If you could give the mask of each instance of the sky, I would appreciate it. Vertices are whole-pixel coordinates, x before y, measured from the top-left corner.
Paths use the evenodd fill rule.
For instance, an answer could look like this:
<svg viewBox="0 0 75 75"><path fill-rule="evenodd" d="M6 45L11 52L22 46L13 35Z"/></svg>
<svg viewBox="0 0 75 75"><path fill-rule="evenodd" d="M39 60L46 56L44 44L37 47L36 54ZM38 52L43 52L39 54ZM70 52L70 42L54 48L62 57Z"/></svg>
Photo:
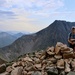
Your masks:
<svg viewBox="0 0 75 75"><path fill-rule="evenodd" d="M31 33L36 32L48 26L53 22L56 20L64 20L72 22L75 22L75 0L0 0L0 31L20 31L33 32Z"/></svg>

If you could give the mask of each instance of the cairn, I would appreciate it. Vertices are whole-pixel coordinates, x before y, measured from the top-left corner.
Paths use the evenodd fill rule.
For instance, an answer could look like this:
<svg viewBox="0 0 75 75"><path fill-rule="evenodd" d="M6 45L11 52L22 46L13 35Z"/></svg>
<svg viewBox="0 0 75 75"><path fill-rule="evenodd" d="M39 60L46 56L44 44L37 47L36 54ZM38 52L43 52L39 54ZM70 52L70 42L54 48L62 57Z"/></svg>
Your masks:
<svg viewBox="0 0 75 75"><path fill-rule="evenodd" d="M3 65L0 65L0 75L52 75L50 74L55 75L67 75L71 72L75 72L75 52L74 54L73 49L68 47L67 45L60 42L57 42L56 46L55 47L51 46L53 47L49 47L45 50L43 50L32 53L25 54L23 57L18 58L18 60L16 61L11 62L11 66L10 63L6 63L5 65L1 64Z"/></svg>

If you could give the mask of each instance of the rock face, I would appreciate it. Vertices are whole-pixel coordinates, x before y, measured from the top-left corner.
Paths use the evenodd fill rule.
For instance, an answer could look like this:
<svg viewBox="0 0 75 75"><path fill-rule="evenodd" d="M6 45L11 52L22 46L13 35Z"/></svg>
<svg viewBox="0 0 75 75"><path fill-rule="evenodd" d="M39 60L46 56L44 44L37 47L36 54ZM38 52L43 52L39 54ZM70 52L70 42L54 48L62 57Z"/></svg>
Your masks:
<svg viewBox="0 0 75 75"><path fill-rule="evenodd" d="M1 73L0 75L68 75L66 74L71 75L69 74L74 73L75 69L75 58L74 54L75 54L73 51L74 50L70 48L66 45L62 43L58 42L57 43L55 47L54 47L52 46L53 47L49 47L44 51L40 50L42 51L37 51L30 53L25 54L17 59L16 61L12 61L11 63L12 64L7 66L6 67L7 63L4 65L0 65L0 73ZM68 56L64 56L64 54L70 55L69 54L71 53L72 56L66 57ZM59 49L57 48L56 47L60 47Z"/></svg>
<svg viewBox="0 0 75 75"><path fill-rule="evenodd" d="M61 42L67 44L68 44L67 40L69 32L70 32L71 28L71 27L75 25L75 23L74 23L63 21L55 20L57 21L55 21L50 25L46 28L36 33L29 35L22 36L22 37L17 40L12 44L6 47L0 49L0 54L1 56L9 61L15 59L15 57L17 57L26 53L31 52L35 50L44 50L49 46L55 46L57 42ZM57 47L56 45L56 49L58 49L56 53L58 53L60 47Z"/></svg>

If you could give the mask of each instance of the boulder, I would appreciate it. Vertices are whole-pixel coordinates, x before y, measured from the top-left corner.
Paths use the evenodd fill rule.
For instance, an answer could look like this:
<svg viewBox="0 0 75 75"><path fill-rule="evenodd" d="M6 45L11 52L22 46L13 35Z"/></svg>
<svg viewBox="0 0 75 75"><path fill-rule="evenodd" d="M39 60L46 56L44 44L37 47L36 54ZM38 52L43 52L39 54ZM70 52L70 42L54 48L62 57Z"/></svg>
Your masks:
<svg viewBox="0 0 75 75"><path fill-rule="evenodd" d="M18 65L15 61L12 65L12 68L15 69L15 67L19 66Z"/></svg>
<svg viewBox="0 0 75 75"><path fill-rule="evenodd" d="M31 74L35 71L30 71L26 74L29 75L33 75Z"/></svg>
<svg viewBox="0 0 75 75"><path fill-rule="evenodd" d="M67 53L73 53L73 49L68 47L66 48L62 50L61 49L61 53L64 53L62 54Z"/></svg>
<svg viewBox="0 0 75 75"><path fill-rule="evenodd" d="M40 59L35 57L34 59L33 59L36 64L42 63L41 62L41 60Z"/></svg>
<svg viewBox="0 0 75 75"><path fill-rule="evenodd" d="M53 47L48 47L46 51L49 52L54 52L54 47L52 46Z"/></svg>
<svg viewBox="0 0 75 75"><path fill-rule="evenodd" d="M6 72L10 73L13 69L12 70L12 66L8 66L6 69Z"/></svg>
<svg viewBox="0 0 75 75"><path fill-rule="evenodd" d="M75 71L75 60L71 61L71 66L73 71Z"/></svg>
<svg viewBox="0 0 75 75"><path fill-rule="evenodd" d="M27 75L27 71L23 71L23 73L22 71L23 75Z"/></svg>
<svg viewBox="0 0 75 75"><path fill-rule="evenodd" d="M23 66L25 66L25 62L21 61L21 66L25 67Z"/></svg>
<svg viewBox="0 0 75 75"><path fill-rule="evenodd" d="M46 67L47 66L51 66L49 65L54 64L50 61L47 61Z"/></svg>
<svg viewBox="0 0 75 75"><path fill-rule="evenodd" d="M42 60L46 58L46 51L45 51L43 52L42 53L40 57L39 56L40 60Z"/></svg>
<svg viewBox="0 0 75 75"><path fill-rule="evenodd" d="M26 63L25 61L25 66L26 68L29 67L33 66L34 63L27 61Z"/></svg>
<svg viewBox="0 0 75 75"><path fill-rule="evenodd" d="M63 50L67 48L67 46L68 45L64 44L61 46L61 50Z"/></svg>
<svg viewBox="0 0 75 75"><path fill-rule="evenodd" d="M64 69L64 64L65 66L64 61L65 60L61 59L57 61L57 68L61 70Z"/></svg>
<svg viewBox="0 0 75 75"><path fill-rule="evenodd" d="M29 66L31 67L26 67L25 69L26 71L30 71L34 70L33 66Z"/></svg>
<svg viewBox="0 0 75 75"><path fill-rule="evenodd" d="M41 55L41 53L40 52L36 52L35 55L35 57L39 58Z"/></svg>
<svg viewBox="0 0 75 75"><path fill-rule="evenodd" d="M16 67L11 73L11 75L24 75L22 74L23 68L23 67Z"/></svg>
<svg viewBox="0 0 75 75"><path fill-rule="evenodd" d="M54 56L56 54L53 52L47 51L47 54L51 56Z"/></svg>
<svg viewBox="0 0 75 75"><path fill-rule="evenodd" d="M30 57L27 57L23 58L24 63L25 61L29 61L32 62L32 59Z"/></svg>
<svg viewBox="0 0 75 75"><path fill-rule="evenodd" d="M55 53L58 54L59 54L60 51L62 46L64 45L60 42L57 42L55 49Z"/></svg>
<svg viewBox="0 0 75 75"><path fill-rule="evenodd" d="M58 61L53 57L52 57L47 60L53 62L51 63L56 63Z"/></svg>
<svg viewBox="0 0 75 75"><path fill-rule="evenodd" d="M44 75L48 75L47 72L47 71L42 70L41 74Z"/></svg>
<svg viewBox="0 0 75 75"><path fill-rule="evenodd" d="M41 70L42 67L41 64L35 64L34 67L39 70Z"/></svg>
<svg viewBox="0 0 75 75"><path fill-rule="evenodd" d="M65 72L67 73L71 71L70 66L66 60L65 62Z"/></svg>
<svg viewBox="0 0 75 75"><path fill-rule="evenodd" d="M61 55L60 55L55 55L54 58L58 60L63 58L62 57Z"/></svg>
<svg viewBox="0 0 75 75"><path fill-rule="evenodd" d="M73 58L73 53L67 53L63 54L63 59L66 59Z"/></svg>
<svg viewBox="0 0 75 75"><path fill-rule="evenodd" d="M31 74L32 75L42 75L40 71L36 71Z"/></svg>
<svg viewBox="0 0 75 75"><path fill-rule="evenodd" d="M41 64L35 64L35 67L40 68L41 68Z"/></svg>

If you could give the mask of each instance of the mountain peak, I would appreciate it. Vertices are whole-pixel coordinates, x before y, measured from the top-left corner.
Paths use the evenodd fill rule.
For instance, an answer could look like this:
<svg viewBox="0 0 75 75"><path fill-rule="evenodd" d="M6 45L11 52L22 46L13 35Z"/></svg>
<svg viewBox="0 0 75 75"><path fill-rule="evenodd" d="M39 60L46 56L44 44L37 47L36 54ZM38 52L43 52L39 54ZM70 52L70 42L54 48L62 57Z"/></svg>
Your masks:
<svg viewBox="0 0 75 75"><path fill-rule="evenodd" d="M59 23L61 22L66 23L75 23L75 22L73 22L62 20L56 20L52 23L56 22L60 22Z"/></svg>
<svg viewBox="0 0 75 75"><path fill-rule="evenodd" d="M55 27L60 28L61 27L66 26L70 25L69 26L73 25L73 27L75 23L73 22L71 22L63 20L56 20L51 24L49 26L50 29L52 25L52 27Z"/></svg>
<svg viewBox="0 0 75 75"><path fill-rule="evenodd" d="M68 21L62 20L56 20L53 22L66 22Z"/></svg>
<svg viewBox="0 0 75 75"><path fill-rule="evenodd" d="M58 28L65 25L65 23L68 23L66 21L60 20L56 20L46 28L54 28L52 29L57 28Z"/></svg>

